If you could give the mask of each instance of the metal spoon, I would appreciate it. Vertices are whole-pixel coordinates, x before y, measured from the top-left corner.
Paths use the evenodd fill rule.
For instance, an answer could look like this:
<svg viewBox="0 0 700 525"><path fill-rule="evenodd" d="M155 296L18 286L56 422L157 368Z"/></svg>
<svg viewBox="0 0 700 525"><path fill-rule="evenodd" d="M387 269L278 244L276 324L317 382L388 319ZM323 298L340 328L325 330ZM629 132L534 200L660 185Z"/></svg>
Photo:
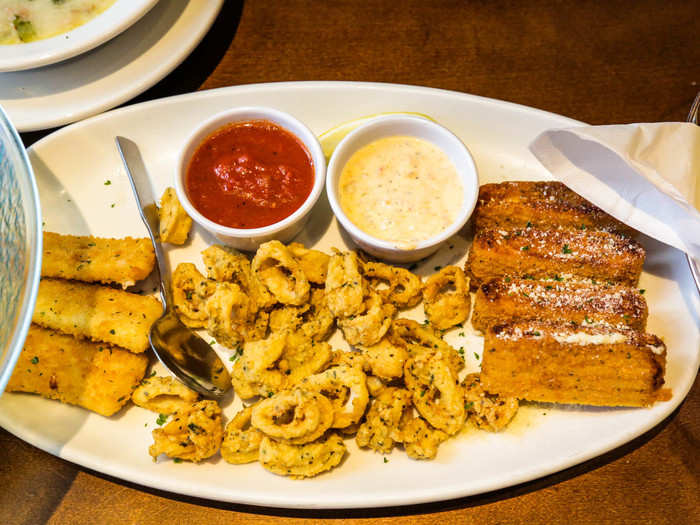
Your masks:
<svg viewBox="0 0 700 525"><path fill-rule="evenodd" d="M170 276L161 245L155 234L158 232L158 217L155 203L145 167L137 146L134 142L123 137L115 137L116 145L121 157L142 217L154 247L160 283L160 293L163 305L163 315L155 321L150 330L149 338L152 349L162 364L182 382L205 397L220 398L231 386L230 376L224 365L210 345L183 324L174 312Z"/></svg>
<svg viewBox="0 0 700 525"><path fill-rule="evenodd" d="M696 261L690 255L686 254L686 258L690 268L698 293L700 294L700 272ZM690 110L686 121L690 123L698 124L698 115L700 111L700 91L696 96Z"/></svg>

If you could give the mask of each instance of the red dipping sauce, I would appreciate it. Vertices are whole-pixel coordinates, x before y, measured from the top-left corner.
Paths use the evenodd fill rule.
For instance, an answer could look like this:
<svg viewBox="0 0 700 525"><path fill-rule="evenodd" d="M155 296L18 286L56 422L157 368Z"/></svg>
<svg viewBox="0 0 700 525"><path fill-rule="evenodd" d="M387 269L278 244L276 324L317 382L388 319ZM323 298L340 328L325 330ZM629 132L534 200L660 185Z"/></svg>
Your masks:
<svg viewBox="0 0 700 525"><path fill-rule="evenodd" d="M253 120L229 124L217 130L204 139L194 152L186 171L185 184L187 194L194 207L209 220L225 226L243 229L259 228L279 222L289 216L300 207L309 195L314 185L314 169L312 157L299 138L276 124L265 120Z"/></svg>

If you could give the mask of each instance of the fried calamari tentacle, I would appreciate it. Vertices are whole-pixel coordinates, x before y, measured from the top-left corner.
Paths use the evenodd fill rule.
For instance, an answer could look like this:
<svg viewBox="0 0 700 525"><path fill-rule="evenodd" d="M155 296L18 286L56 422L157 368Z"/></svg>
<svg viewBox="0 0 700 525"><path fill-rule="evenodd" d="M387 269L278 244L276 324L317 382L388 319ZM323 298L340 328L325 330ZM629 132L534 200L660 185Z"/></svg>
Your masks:
<svg viewBox="0 0 700 525"><path fill-rule="evenodd" d="M360 265L357 255L353 252L346 252L333 254L329 260L327 277L325 285L326 302L332 314L337 318L343 318L362 313L365 309L364 300L366 293L366 284L360 272Z"/></svg>
<svg viewBox="0 0 700 525"><path fill-rule="evenodd" d="M408 456L415 459L428 460L435 458L439 445L448 439L448 434L432 426L422 418L410 416L406 412L400 426L399 438L396 441L401 441Z"/></svg>
<svg viewBox="0 0 700 525"><path fill-rule="evenodd" d="M359 421L365 411L369 399L369 395L366 384L366 377L363 371L358 367L352 367L344 365L329 368L323 372L310 376L302 381L299 385L302 388L321 393L330 400L334 408L334 418L332 428L343 428Z"/></svg>
<svg viewBox="0 0 700 525"><path fill-rule="evenodd" d="M186 325L193 328L201 328L207 325L206 299L215 292L215 282L207 279L198 271L194 264L188 263L180 263L172 274L172 285L173 299L175 310L182 322Z"/></svg>
<svg viewBox="0 0 700 525"><path fill-rule="evenodd" d="M230 348L235 348L244 342L244 336L241 329L246 323L255 319L255 306L238 285L230 282L221 282L216 285L215 291L206 302L206 310L208 321L207 330L219 343Z"/></svg>
<svg viewBox="0 0 700 525"><path fill-rule="evenodd" d="M407 319L396 319L393 322L387 336L390 342L396 346L402 347L412 356L423 350L440 350L448 359L452 370L455 375L464 367L464 361L457 351L441 338L433 329L426 325L421 325L415 321Z"/></svg>
<svg viewBox="0 0 700 525"><path fill-rule="evenodd" d="M306 303L309 299L310 287L309 282L300 265L287 248L277 240L262 244L258 249L253 259L251 266L253 273L266 289L282 304L299 305Z"/></svg>
<svg viewBox="0 0 700 525"><path fill-rule="evenodd" d="M418 411L431 425L452 435L458 432L464 424L466 419L466 413L464 405L464 391L459 383L457 375L453 371L447 357L439 350L430 351L426 350L418 353L407 361L404 368L404 378L406 385L412 394L414 405Z"/></svg>
<svg viewBox="0 0 700 525"><path fill-rule="evenodd" d="M469 315L471 303L469 292L469 280L462 269L456 266L446 266L437 273L428 278L423 289L424 309L429 322L438 329L445 330L465 321Z"/></svg>
<svg viewBox="0 0 700 525"><path fill-rule="evenodd" d="M357 445L361 447L368 447L380 453L388 453L392 450L395 441L401 441L399 426L405 411L410 410L412 406L411 401L411 393L405 389L393 387L388 387L383 389L371 403L365 421L360 427L356 436Z"/></svg>
<svg viewBox="0 0 700 525"><path fill-rule="evenodd" d="M155 461L161 453L165 453L168 457L197 462L212 456L219 450L223 437L223 426L220 407L213 401L206 400L195 403L185 410L175 413L173 419L164 427L153 430L154 443L149 449L149 453Z"/></svg>
<svg viewBox="0 0 700 525"><path fill-rule="evenodd" d="M286 381L286 375L275 366L285 348L288 333L283 332L279 334L272 334L268 339L245 343L243 350L243 354L236 362L231 373L233 387L236 393L244 400L258 395L267 396L284 388Z"/></svg>
<svg viewBox="0 0 700 525"><path fill-rule="evenodd" d="M258 459L260 443L264 434L251 426L251 417L254 406L250 406L238 412L235 416L226 426L223 439L221 446L221 454L225 461L232 464L244 464L259 460Z"/></svg>
<svg viewBox="0 0 700 525"><path fill-rule="evenodd" d="M251 424L266 435L276 440L298 445L308 443L321 437L330 426L333 421L333 408L330 401L324 396L320 394L297 388L280 392L258 403L252 411Z"/></svg>
<svg viewBox="0 0 700 525"><path fill-rule="evenodd" d="M345 453L346 448L340 436L335 433L328 433L325 437L313 442L302 445L295 445L276 441L266 436L261 440L259 459L263 467L278 475L288 476L294 479L298 479L315 476L336 466L340 463Z"/></svg>
<svg viewBox="0 0 700 525"><path fill-rule="evenodd" d="M316 284L324 285L326 280L330 256L320 251L306 248L301 244L295 242L288 245L289 250L300 265L309 282Z"/></svg>
<svg viewBox="0 0 700 525"><path fill-rule="evenodd" d="M375 291L381 295L383 299L398 308L409 308L418 304L421 300L421 294L422 284L420 278L405 268L391 266L383 263L370 261L363 263L364 274L370 285ZM387 285L383 288L381 285Z"/></svg>
<svg viewBox="0 0 700 525"><path fill-rule="evenodd" d="M376 292L370 291L369 296L365 300L363 313L338 319L338 325L341 329L348 343L352 345L357 345L370 346L379 342L389 329L394 314L397 311L393 305L383 303L381 298Z"/></svg>
<svg viewBox="0 0 700 525"><path fill-rule="evenodd" d="M462 383L465 389L465 405L469 414L473 415L473 420L478 428L494 432L502 430L507 426L517 413L519 406L518 398L508 397L503 397L496 394L492 394L484 390L480 382L480 374L474 373L466 376Z"/></svg>
<svg viewBox="0 0 700 525"><path fill-rule="evenodd" d="M275 299L255 277L251 269L251 263L245 255L230 247L218 245L213 245L202 252L202 258L207 270L208 278L221 282L231 282L236 284L253 300L258 309L267 309L275 303Z"/></svg>
<svg viewBox="0 0 700 525"><path fill-rule="evenodd" d="M139 386L132 393L132 402L138 406L160 414L170 414L187 409L200 398L197 393L171 377L152 377L143 380Z"/></svg>

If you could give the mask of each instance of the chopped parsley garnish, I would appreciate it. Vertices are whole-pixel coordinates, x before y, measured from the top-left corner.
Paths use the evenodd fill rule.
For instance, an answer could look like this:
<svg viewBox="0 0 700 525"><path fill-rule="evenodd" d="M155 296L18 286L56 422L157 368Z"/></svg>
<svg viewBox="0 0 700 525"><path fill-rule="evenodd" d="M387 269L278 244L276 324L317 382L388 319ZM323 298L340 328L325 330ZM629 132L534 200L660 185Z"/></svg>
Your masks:
<svg viewBox="0 0 700 525"><path fill-rule="evenodd" d="M105 186L111 185L111 180L106 180L104 183Z"/></svg>
<svg viewBox="0 0 700 525"><path fill-rule="evenodd" d="M434 271L438 271L442 269L442 266L438 265L434 267Z"/></svg>
<svg viewBox="0 0 700 525"><path fill-rule="evenodd" d="M39 362L39 358L36 356L35 356L31 359L31 363L33 364L37 364Z"/></svg>
<svg viewBox="0 0 700 525"><path fill-rule="evenodd" d="M646 290L644 289L640 289L639 292L640 294L644 295Z"/></svg>
<svg viewBox="0 0 700 525"><path fill-rule="evenodd" d="M158 418L156 419L156 423L158 426L162 426L167 420L168 419L168 415L164 414L159 414Z"/></svg>
<svg viewBox="0 0 700 525"><path fill-rule="evenodd" d="M529 245L523 247L522 246L521 251L528 251L530 247Z"/></svg>
<svg viewBox="0 0 700 525"><path fill-rule="evenodd" d="M476 360L479 360L480 358L479 354L475 352L474 351L474 356Z"/></svg>
<svg viewBox="0 0 700 525"><path fill-rule="evenodd" d="M569 248L568 244L564 244L562 249L562 253L567 254L571 254L572 252L573 251Z"/></svg>
<svg viewBox="0 0 700 525"><path fill-rule="evenodd" d="M532 226L532 224L529 220L526 225L526 228L531 228Z"/></svg>
<svg viewBox="0 0 700 525"><path fill-rule="evenodd" d="M389 460L385 457L384 456L383 461L384 463L388 463Z"/></svg>

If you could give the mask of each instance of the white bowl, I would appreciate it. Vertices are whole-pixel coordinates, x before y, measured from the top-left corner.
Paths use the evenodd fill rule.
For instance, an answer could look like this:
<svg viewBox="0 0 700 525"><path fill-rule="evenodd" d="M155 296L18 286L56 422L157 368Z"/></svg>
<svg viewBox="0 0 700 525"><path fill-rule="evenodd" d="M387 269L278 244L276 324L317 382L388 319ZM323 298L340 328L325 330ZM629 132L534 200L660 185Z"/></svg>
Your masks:
<svg viewBox="0 0 700 525"><path fill-rule="evenodd" d="M331 157L327 173L326 190L331 207L336 217L343 227L358 246L373 256L393 262L412 262L426 257L438 250L442 243L461 229L470 217L476 204L479 188L477 169L468 148L449 130L433 121L421 117L405 115L381 116L370 121L351 132L339 143ZM392 136L410 136L422 139L432 143L444 151L453 163L463 187L463 200L459 215L451 225L437 235L419 243L415 247L406 248L397 243L376 238L365 232L352 223L341 207L338 195L338 184L343 167L354 153L361 148L379 139Z"/></svg>
<svg viewBox="0 0 700 525"><path fill-rule="evenodd" d="M156 4L158 0L117 0L113 5L86 23L67 32L48 38L33 42L4 45L0 45L0 72L25 70L56 63L86 52L111 39L127 29L142 17Z"/></svg>
<svg viewBox="0 0 700 525"><path fill-rule="evenodd" d="M272 108L262 107L240 107L219 113L205 122L190 135L183 146L178 163L178 171L175 178L175 187L177 195L184 209L194 221L217 237L222 242L240 250L255 251L262 243L275 239L284 243L290 241L305 225L313 207L320 197L325 183L326 161L318 139L308 127L291 115ZM247 229L231 228L212 221L201 214L192 204L185 189L185 176L190 159L201 142L213 132L227 124L251 120L264 120L271 121L295 135L304 144L311 156L314 170L314 184L309 195L299 208L283 220L265 227Z"/></svg>

